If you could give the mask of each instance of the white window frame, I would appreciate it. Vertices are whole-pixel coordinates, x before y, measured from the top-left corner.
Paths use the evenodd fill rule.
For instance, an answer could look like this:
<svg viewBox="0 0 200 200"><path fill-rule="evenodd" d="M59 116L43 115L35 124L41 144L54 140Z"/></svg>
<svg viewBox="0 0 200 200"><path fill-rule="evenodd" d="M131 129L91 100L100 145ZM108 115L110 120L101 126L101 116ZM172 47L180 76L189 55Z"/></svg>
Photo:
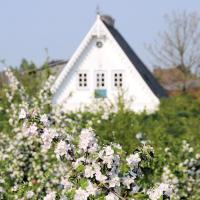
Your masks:
<svg viewBox="0 0 200 200"><path fill-rule="evenodd" d="M94 75L94 79L95 87L93 88L98 89L107 89L107 72L103 70L97 70L99 71L95 71ZM104 74L104 86L100 85L101 86L97 86L97 75L100 74ZM102 77L99 78L102 79ZM100 83L102 82L101 80Z"/></svg>
<svg viewBox="0 0 200 200"><path fill-rule="evenodd" d="M120 70L114 70L113 72L112 70L111 77L112 82L111 85L112 83L112 88L116 89L121 88L125 87L124 86L125 81L124 76L124 71ZM115 74L122 74L122 82L121 80L122 86L120 86L119 87L119 82L117 86L115 86L115 82L116 84L115 79ZM116 78L119 79L119 77Z"/></svg>
<svg viewBox="0 0 200 200"><path fill-rule="evenodd" d="M78 91L79 90L88 90L89 88L90 81L89 80L90 76L89 78L89 72L85 70L81 70L77 72L77 76L76 81ZM80 79L79 81L80 77L79 75L81 74L83 74L81 75L86 74L86 80L87 86L80 86ZM84 82L83 83L84 85Z"/></svg>

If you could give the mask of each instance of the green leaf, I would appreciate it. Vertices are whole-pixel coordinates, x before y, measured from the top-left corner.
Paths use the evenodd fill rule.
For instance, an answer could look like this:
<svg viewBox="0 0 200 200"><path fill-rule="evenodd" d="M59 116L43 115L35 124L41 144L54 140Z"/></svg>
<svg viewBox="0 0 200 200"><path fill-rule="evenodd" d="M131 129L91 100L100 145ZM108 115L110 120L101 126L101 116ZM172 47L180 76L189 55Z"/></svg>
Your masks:
<svg viewBox="0 0 200 200"><path fill-rule="evenodd" d="M86 189L87 185L88 187L88 183L87 179L80 179L79 184L82 189Z"/></svg>
<svg viewBox="0 0 200 200"><path fill-rule="evenodd" d="M76 168L77 173L78 172L79 173L83 173L85 169L85 166L82 164L80 165Z"/></svg>

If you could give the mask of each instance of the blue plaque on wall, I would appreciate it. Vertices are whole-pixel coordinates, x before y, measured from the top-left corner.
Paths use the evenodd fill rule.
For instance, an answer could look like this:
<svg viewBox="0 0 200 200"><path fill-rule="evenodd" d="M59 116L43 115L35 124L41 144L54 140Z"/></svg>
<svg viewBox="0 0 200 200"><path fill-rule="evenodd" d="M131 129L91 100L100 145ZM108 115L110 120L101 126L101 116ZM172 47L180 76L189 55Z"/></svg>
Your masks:
<svg viewBox="0 0 200 200"><path fill-rule="evenodd" d="M106 98L107 96L107 90L105 89L96 89L95 92L95 98Z"/></svg>

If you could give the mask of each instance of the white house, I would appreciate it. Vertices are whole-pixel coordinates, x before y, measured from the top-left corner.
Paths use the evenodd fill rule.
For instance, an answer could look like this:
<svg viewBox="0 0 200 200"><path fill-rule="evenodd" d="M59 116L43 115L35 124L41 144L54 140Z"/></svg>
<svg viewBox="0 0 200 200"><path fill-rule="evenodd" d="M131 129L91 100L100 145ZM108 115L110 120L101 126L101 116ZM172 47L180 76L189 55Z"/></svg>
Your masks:
<svg viewBox="0 0 200 200"><path fill-rule="evenodd" d="M157 109L160 102L160 98L165 97L166 93L153 76L131 48L122 36L114 26L114 20L109 16L101 15L97 15L96 21L75 52L69 61L58 76L52 87L53 95L52 103L61 105L65 111L74 111L82 109L86 106L91 106L100 99L106 102L115 102L118 95L119 90L123 90L127 99L131 100L130 107L133 111L138 112L145 110L149 112L153 112Z"/></svg>

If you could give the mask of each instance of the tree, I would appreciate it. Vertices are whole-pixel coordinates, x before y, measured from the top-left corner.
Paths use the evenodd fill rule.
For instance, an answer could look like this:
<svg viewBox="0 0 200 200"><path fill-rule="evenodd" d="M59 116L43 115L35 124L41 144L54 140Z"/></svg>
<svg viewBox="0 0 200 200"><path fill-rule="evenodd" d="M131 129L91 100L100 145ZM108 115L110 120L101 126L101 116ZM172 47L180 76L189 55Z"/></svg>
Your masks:
<svg viewBox="0 0 200 200"><path fill-rule="evenodd" d="M148 49L153 56L157 62L157 65L168 67L176 67L182 72L184 77L183 82L183 91L187 91L187 82L191 74L197 74L200 67L200 31L199 27L200 23L200 19L197 13L193 12L189 13L184 11L185 12L176 13L174 12L169 15L165 15L166 26L166 30L159 34L158 38L153 45L150 45Z"/></svg>
<svg viewBox="0 0 200 200"><path fill-rule="evenodd" d="M35 70L36 70L36 65L32 62L27 61L26 59L22 59L20 66L20 70L25 73L31 72Z"/></svg>

